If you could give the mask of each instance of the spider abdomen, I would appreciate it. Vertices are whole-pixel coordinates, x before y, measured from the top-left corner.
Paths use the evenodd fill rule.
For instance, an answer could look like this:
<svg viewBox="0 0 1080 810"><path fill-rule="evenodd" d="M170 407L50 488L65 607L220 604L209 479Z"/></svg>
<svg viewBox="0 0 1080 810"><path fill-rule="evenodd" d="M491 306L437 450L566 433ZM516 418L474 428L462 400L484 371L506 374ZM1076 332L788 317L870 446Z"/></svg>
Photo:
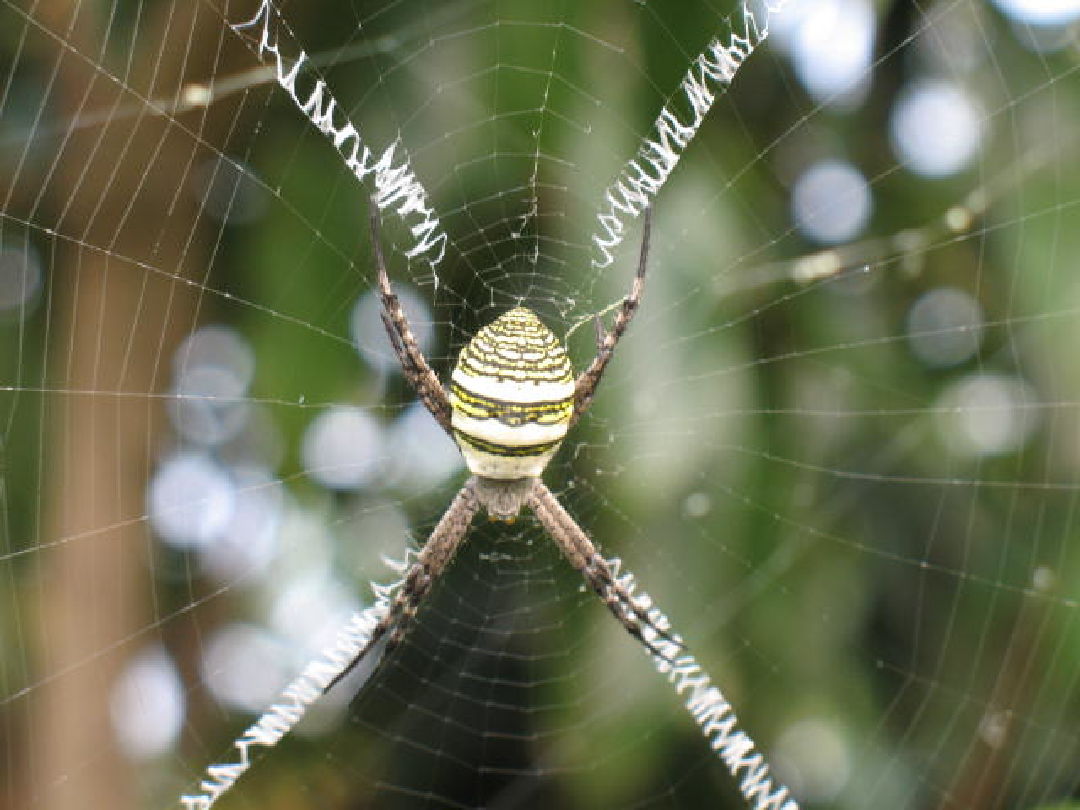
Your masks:
<svg viewBox="0 0 1080 810"><path fill-rule="evenodd" d="M572 367L560 340L527 308L517 306L484 328L463 348L450 380L451 425L470 471L481 477L505 480L539 476L565 436L572 415L575 389Z"/></svg>

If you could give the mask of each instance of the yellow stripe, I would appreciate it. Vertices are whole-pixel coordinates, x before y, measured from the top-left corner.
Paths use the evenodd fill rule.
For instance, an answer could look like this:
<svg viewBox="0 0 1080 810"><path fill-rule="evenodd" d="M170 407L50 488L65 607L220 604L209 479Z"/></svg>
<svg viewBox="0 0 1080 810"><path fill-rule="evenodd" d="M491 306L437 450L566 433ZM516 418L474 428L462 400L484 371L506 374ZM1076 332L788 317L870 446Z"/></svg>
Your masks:
<svg viewBox="0 0 1080 810"><path fill-rule="evenodd" d="M478 451L492 455L504 457L514 457L519 458L541 456L546 454L556 446L561 443L562 439L535 445L517 446L508 446L489 442L472 436L459 430L454 430L454 436L460 442L464 442Z"/></svg>
<svg viewBox="0 0 1080 810"><path fill-rule="evenodd" d="M535 315L525 308L517 308L508 312L481 330L460 353L457 369L462 373L469 376L521 382L570 382L573 378L573 371L565 350L557 338Z"/></svg>
<svg viewBox="0 0 1080 810"><path fill-rule="evenodd" d="M457 383L452 383L450 390L451 407L460 414L477 419L497 419L504 424L512 426L529 423L548 425L569 422L573 411L573 397L550 401L528 402L511 402L483 396L470 391Z"/></svg>
<svg viewBox="0 0 1080 810"><path fill-rule="evenodd" d="M472 470L496 470L484 458L504 458L507 470L518 470L512 459L525 460L521 469L535 475L561 441L573 414L573 370L565 350L556 336L530 311L524 308L514 308L482 329L462 350L452 376L449 395L453 416L454 434ZM556 435L556 439L537 442L540 437ZM544 400L535 398L553 394L559 398ZM544 384L539 393L531 383ZM529 465L527 459L539 459L538 464Z"/></svg>

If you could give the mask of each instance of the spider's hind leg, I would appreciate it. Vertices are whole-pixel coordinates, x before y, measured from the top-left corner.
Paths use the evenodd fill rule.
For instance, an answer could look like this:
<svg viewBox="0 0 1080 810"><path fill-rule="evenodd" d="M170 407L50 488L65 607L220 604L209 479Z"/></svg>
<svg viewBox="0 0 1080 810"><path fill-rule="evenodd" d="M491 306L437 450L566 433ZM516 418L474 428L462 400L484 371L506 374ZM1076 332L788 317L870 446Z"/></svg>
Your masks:
<svg viewBox="0 0 1080 810"><path fill-rule="evenodd" d="M651 653L670 662L686 647L680 636L671 633L667 627L658 625L651 614L649 605L640 603L619 580L612 567L542 481L536 480L528 504L570 563L578 570L624 628Z"/></svg>
<svg viewBox="0 0 1080 810"><path fill-rule="evenodd" d="M376 667L389 656L404 637L416 614L433 587L454 557L481 503L476 493L475 479L469 479L455 497L412 564L405 573L398 590L385 616L372 631L367 643L346 666L328 684L325 691L329 691L359 665L385 637L386 643Z"/></svg>

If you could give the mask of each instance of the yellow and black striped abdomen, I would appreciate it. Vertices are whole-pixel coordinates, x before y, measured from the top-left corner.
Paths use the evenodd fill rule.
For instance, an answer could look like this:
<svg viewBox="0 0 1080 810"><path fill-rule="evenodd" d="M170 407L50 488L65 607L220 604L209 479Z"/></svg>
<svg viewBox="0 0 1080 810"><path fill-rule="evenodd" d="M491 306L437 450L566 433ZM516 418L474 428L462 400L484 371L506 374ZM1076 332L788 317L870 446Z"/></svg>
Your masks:
<svg viewBox="0 0 1080 810"><path fill-rule="evenodd" d="M470 471L479 476L498 479L514 479L539 476L566 434L573 409L574 381L573 372L565 350L558 338L527 308L519 307L509 311L481 330L462 350L451 378L450 397L454 435L464 455Z"/></svg>

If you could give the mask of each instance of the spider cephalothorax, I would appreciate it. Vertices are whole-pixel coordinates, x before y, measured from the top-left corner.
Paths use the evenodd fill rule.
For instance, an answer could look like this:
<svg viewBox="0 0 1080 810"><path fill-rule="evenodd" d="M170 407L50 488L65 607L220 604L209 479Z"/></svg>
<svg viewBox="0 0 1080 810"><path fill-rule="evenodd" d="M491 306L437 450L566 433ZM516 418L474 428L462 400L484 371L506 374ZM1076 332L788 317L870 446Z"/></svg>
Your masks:
<svg viewBox="0 0 1080 810"><path fill-rule="evenodd" d="M583 373L575 378L564 346L530 309L518 305L482 328L462 350L446 392L419 349L397 297L390 286L379 241L378 210L373 203L371 225L383 320L403 371L432 417L457 441L472 475L455 497L405 575L403 583L384 620L373 631L370 641L330 686L337 682L386 636L383 657L402 639L408 624L456 552L477 512L482 508L493 518L511 521L524 507L531 510L571 564L576 568L627 630L658 655L658 638L672 640L665 628L655 626L645 606L632 597L590 540L539 478L570 428L588 408L602 374L639 303L643 287L651 219L646 209L638 270L609 332L597 316L597 355Z"/></svg>

